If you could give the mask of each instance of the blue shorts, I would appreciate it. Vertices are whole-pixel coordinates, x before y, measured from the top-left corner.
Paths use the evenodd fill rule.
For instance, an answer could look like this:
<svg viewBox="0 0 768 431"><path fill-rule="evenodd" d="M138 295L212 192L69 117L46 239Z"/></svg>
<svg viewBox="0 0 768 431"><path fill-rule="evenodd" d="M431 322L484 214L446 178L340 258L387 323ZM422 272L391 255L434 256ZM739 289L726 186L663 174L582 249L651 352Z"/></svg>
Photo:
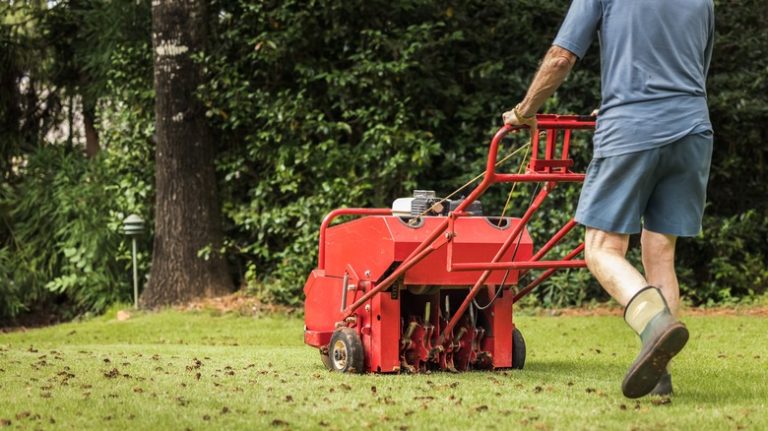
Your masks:
<svg viewBox="0 0 768 431"><path fill-rule="evenodd" d="M580 224L609 232L628 234L638 233L643 228L654 232L678 236L694 236L700 233L713 145L713 132L706 132L689 135L662 147L616 156L593 159L588 168L575 217Z"/></svg>

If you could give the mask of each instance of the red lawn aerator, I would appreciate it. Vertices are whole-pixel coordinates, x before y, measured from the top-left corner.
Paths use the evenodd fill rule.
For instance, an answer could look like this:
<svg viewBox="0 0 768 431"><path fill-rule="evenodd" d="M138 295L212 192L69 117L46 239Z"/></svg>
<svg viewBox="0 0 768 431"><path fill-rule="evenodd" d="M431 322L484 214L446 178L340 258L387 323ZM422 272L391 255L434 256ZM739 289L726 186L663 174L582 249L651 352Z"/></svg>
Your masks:
<svg viewBox="0 0 768 431"><path fill-rule="evenodd" d="M325 217L320 228L318 265L305 284L305 343L319 349L322 361L328 369L344 372L417 372L429 370L461 371L471 369L524 368L525 344L522 335L513 322L513 304L559 269L585 267L584 260L575 259L584 249L583 243L559 260L541 260L577 224L572 218L536 252L525 226L558 182L583 182L585 174L572 172L569 151L573 130L594 128L594 117L578 116L538 115L538 132L531 136L531 158L523 173L496 173L497 155L501 140L516 128L505 126L496 133L491 142L483 181L463 200L436 199L433 192L417 191L413 197L396 200L391 209L342 208L334 210ZM493 183L535 182L543 184L521 218L483 216L479 198ZM517 281L530 270L545 270L538 277L520 289ZM353 220L329 227L338 216L362 216Z"/></svg>

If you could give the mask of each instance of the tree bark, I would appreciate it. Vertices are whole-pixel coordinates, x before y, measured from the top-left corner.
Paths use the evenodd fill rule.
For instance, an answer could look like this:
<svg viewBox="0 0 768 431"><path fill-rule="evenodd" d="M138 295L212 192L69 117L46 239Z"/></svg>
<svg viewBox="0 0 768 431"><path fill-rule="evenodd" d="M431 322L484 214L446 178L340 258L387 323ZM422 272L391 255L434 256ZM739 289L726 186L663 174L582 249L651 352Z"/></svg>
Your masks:
<svg viewBox="0 0 768 431"><path fill-rule="evenodd" d="M222 235L213 161L215 154L211 132L206 122L204 108L195 95L196 89L201 80L201 70L192 60L191 55L203 50L206 39L206 25L205 0L153 0L152 5L156 131L156 204L154 248L149 282L141 297L142 306L149 308L184 302L194 298L215 296L231 292L233 284L225 261L217 252L222 242ZM208 246L213 250L208 259L198 256L199 251Z"/></svg>
<svg viewBox="0 0 768 431"><path fill-rule="evenodd" d="M86 104L85 98L83 98L83 106L82 111L85 134L85 152L87 157L91 158L97 155L100 150L99 138L98 133L95 127L96 116L95 107L91 104Z"/></svg>

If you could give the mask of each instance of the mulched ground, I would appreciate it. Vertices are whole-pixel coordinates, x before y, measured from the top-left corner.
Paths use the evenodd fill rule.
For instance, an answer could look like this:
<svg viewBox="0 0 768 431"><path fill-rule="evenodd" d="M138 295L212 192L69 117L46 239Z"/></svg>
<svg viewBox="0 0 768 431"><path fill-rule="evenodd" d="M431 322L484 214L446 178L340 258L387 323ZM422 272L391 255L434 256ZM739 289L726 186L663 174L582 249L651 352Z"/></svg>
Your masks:
<svg viewBox="0 0 768 431"><path fill-rule="evenodd" d="M196 300L173 308L182 311L213 311L221 313L234 312L243 315L276 314L296 314L301 312L301 308L278 305L264 304L254 297L240 292L221 297ZM744 306L694 307L683 308L681 316L747 316L768 317L768 305L746 305ZM534 314L541 316L622 316L624 310L614 304L600 304L602 305L577 308L545 309L535 309ZM19 316L15 321L0 326L0 333L13 332L53 325L63 322L60 317L49 312L40 311Z"/></svg>
<svg viewBox="0 0 768 431"><path fill-rule="evenodd" d="M174 307L181 311L192 311L215 310L223 313L230 312L235 312L244 315L253 315L267 313L272 313L293 314L301 310L298 308L279 305L265 304L261 302L253 296L249 296L241 292L237 292L226 296L196 300L186 304Z"/></svg>
<svg viewBox="0 0 768 431"><path fill-rule="evenodd" d="M292 314L300 312L301 308L263 304L253 297L239 292L227 296L196 301L176 308L183 311L200 310L216 310L222 312L237 312L241 314L280 313ZM723 316L727 315L742 316L746 315L768 317L768 306L762 305L746 305L746 306L698 307L684 307L681 312L682 316ZM623 316L623 309L614 304L601 304L601 305L577 308L547 309L536 310L535 314L543 316L549 315L554 316Z"/></svg>
<svg viewBox="0 0 768 431"><path fill-rule="evenodd" d="M689 316L749 316L768 317L768 306L756 305L748 305L744 306L729 306L707 307L685 307L681 309L680 313L682 317ZM543 309L536 312L537 315L544 316L548 315L555 316L623 316L623 308L610 304L608 305L601 305L594 307L574 308L552 309Z"/></svg>

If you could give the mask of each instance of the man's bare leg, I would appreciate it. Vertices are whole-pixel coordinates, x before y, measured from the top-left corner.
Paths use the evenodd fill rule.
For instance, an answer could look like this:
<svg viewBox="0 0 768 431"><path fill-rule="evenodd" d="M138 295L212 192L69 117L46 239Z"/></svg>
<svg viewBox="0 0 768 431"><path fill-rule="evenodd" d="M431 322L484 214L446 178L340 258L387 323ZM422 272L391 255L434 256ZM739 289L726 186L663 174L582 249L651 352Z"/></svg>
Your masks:
<svg viewBox="0 0 768 431"><path fill-rule="evenodd" d="M659 288L666 300L672 314L677 317L679 306L679 287L674 265L676 236L662 234L643 229L641 237L642 260L646 277L649 283ZM668 370L650 394L664 396L673 394L673 386L670 374Z"/></svg>
<svg viewBox="0 0 768 431"><path fill-rule="evenodd" d="M674 265L675 253L676 236L663 234L650 231L643 229L641 237L642 258L645 276L649 284L659 288L662 292L673 315L677 315L679 307L679 287Z"/></svg>
<svg viewBox="0 0 768 431"><path fill-rule="evenodd" d="M649 286L647 281L625 258L629 240L629 235L606 232L592 228L587 228L585 242L585 259L590 270L607 292L625 307L624 319L640 337L643 344L639 354L629 369L622 384L622 391L628 398L636 398L654 392L663 379L668 377L667 364L685 345L688 339L688 330L673 315L661 290L653 286ZM646 234L645 246L650 246L643 255L649 257L648 261L652 275L672 287L677 285L669 283L668 265L669 238L666 242L654 235ZM649 256L654 247L667 246L665 259ZM674 248L672 245L672 261Z"/></svg>
<svg viewBox="0 0 768 431"><path fill-rule="evenodd" d="M625 258L629 242L629 235L607 232L587 227L585 241L585 258L589 269L604 289L618 302L625 307L630 299L640 290L649 284L646 280Z"/></svg>

